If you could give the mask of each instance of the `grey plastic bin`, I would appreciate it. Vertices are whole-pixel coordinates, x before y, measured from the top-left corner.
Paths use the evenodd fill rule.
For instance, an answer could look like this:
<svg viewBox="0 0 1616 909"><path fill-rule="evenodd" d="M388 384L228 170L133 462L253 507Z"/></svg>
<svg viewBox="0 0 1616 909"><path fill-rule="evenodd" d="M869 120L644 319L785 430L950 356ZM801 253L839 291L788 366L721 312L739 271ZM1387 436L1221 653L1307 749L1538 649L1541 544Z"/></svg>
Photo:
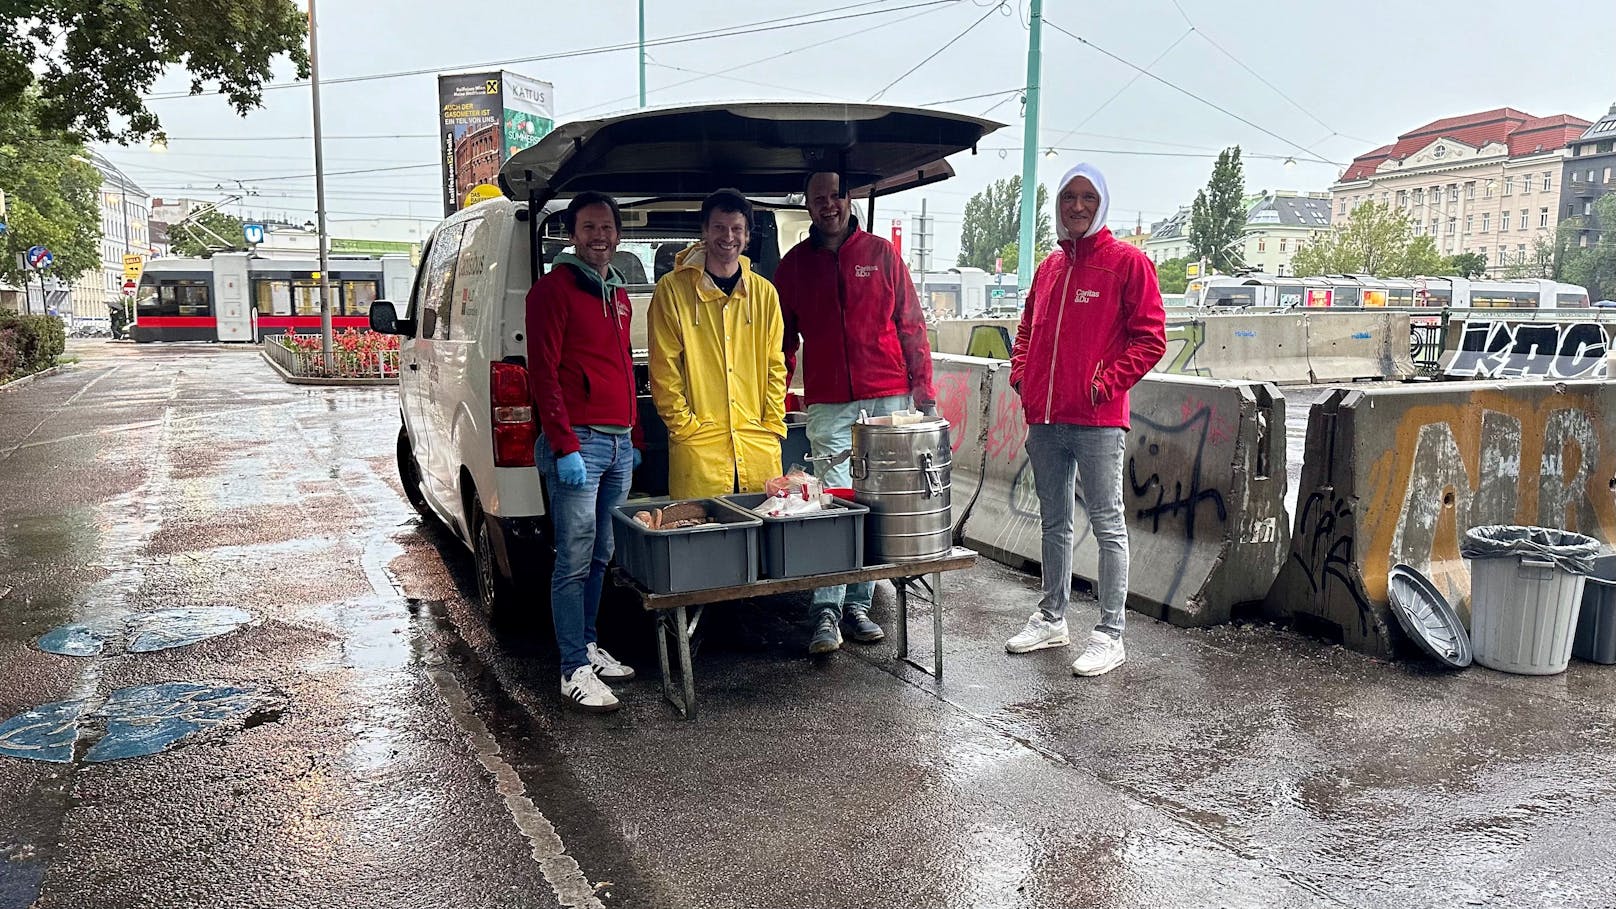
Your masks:
<svg viewBox="0 0 1616 909"><path fill-rule="evenodd" d="M1582 601L1585 577L1600 544L1586 536L1556 529L1503 525L1490 525L1469 529L1461 548L1463 556L1472 560L1471 639L1475 662L1496 670L1529 675L1552 675L1567 669Z"/></svg>
<svg viewBox="0 0 1616 909"><path fill-rule="evenodd" d="M758 580L758 533L762 523L757 517L746 515L716 499L684 500L701 504L715 523L671 530L651 530L634 519L634 513L681 503L669 499L633 501L613 509L616 562L627 574L653 593L674 593L738 585Z"/></svg>
<svg viewBox="0 0 1616 909"><path fill-rule="evenodd" d="M771 517L756 515L762 522L760 548L761 557L760 576L764 578L787 578L857 569L864 565L864 524L868 509L864 506L840 500L835 500L823 511L788 517ZM763 492L722 496L722 500L749 514L767 497Z"/></svg>
<svg viewBox="0 0 1616 909"><path fill-rule="evenodd" d="M1587 577L1572 652L1575 658L1602 664L1616 664L1616 555L1606 555L1595 560L1593 573Z"/></svg>

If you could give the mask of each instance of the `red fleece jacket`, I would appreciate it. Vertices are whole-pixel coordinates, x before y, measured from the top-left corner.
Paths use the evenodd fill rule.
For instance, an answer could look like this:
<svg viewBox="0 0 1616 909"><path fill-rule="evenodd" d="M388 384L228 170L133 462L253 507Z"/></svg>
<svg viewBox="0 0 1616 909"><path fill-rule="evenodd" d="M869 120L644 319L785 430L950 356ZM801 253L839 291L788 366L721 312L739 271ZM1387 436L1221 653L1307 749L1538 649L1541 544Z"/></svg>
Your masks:
<svg viewBox="0 0 1616 909"><path fill-rule="evenodd" d="M1010 382L1020 393L1027 423L1054 423L1129 428L1128 391L1165 355L1165 313L1154 266L1141 250L1116 240L1107 228L1090 237L1064 240L1037 268L1012 350Z"/></svg>

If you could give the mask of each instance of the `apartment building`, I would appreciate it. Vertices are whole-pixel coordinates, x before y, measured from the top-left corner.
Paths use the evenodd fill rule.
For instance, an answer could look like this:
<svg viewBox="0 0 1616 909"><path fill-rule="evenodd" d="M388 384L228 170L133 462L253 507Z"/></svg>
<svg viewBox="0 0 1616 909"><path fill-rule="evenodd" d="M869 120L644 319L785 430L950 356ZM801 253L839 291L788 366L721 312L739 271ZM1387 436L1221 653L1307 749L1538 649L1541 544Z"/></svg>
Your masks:
<svg viewBox="0 0 1616 909"><path fill-rule="evenodd" d="M1442 254L1483 252L1491 275L1501 275L1511 264L1529 260L1539 239L1551 242L1564 209L1560 201L1566 150L1593 124L1569 113L1539 118L1510 107L1436 120L1399 136L1396 141L1355 158L1330 190L1333 217L1342 222L1362 203L1375 200L1408 214L1415 234L1432 236Z"/></svg>
<svg viewBox="0 0 1616 909"><path fill-rule="evenodd" d="M151 213L150 197L130 178L100 154L89 151L90 163L100 172L102 181L98 194L101 225L101 235L98 242L101 265L82 274L73 284L67 311L60 313L76 321L85 319L99 321L107 318L108 306L118 304L123 296L123 257L127 254L150 255L149 224Z"/></svg>
<svg viewBox="0 0 1616 909"><path fill-rule="evenodd" d="M1616 104L1612 104L1609 112L1585 131L1571 146L1569 155L1565 158L1561 182L1560 213L1562 220L1576 219L1575 236L1566 239L1575 245L1585 247L1598 243L1601 230L1610 230L1616 225L1600 224L1594 204L1600 197L1616 192Z"/></svg>

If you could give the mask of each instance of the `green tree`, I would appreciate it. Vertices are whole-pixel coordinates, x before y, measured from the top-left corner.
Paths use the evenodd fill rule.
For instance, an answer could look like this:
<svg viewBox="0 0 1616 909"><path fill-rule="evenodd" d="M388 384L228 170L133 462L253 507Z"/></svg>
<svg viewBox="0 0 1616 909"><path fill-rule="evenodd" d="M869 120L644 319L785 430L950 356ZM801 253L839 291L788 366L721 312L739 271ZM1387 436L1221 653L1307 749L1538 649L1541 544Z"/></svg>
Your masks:
<svg viewBox="0 0 1616 909"><path fill-rule="evenodd" d="M1527 278L1551 278L1555 271L1556 243L1546 238L1538 238L1533 243L1525 257L1510 264L1505 270L1504 277L1508 279Z"/></svg>
<svg viewBox="0 0 1616 909"><path fill-rule="evenodd" d="M1293 273L1299 276L1334 274L1364 274L1380 277L1406 277L1441 274L1448 271L1449 260L1439 252L1430 236L1413 236L1413 226L1407 215L1386 204L1370 201L1356 206L1345 224L1338 224L1303 247L1292 259Z"/></svg>
<svg viewBox="0 0 1616 909"><path fill-rule="evenodd" d="M958 266L980 268L992 273L994 269L994 259L1002 254L1007 244L1019 246L1021 177L1017 175L996 181L971 197L964 210ZM1053 231L1049 213L1047 188L1041 185L1037 188L1034 245L1034 261L1040 261L1053 246ZM1004 257L1006 270L1014 270L1017 260L1011 257Z"/></svg>
<svg viewBox="0 0 1616 909"><path fill-rule="evenodd" d="M1583 231L1592 227L1594 223L1583 217L1572 218L1562 224L1560 232L1560 253L1556 261L1556 279L1583 286L1588 290L1591 300L1616 299L1616 194L1607 194L1594 203L1597 222L1603 228L1591 245L1581 246Z"/></svg>
<svg viewBox="0 0 1616 909"><path fill-rule="evenodd" d="M1188 284L1187 269L1192 260L1186 256L1164 260L1156 265L1156 269L1161 292L1165 294L1181 294L1185 292Z"/></svg>
<svg viewBox="0 0 1616 909"><path fill-rule="evenodd" d="M213 252L242 250L246 248L243 232L243 223L239 218L217 210L213 210L170 226L170 249L174 256L206 256Z"/></svg>
<svg viewBox="0 0 1616 909"><path fill-rule="evenodd" d="M134 141L161 131L158 117L147 108L144 97L167 68L181 64L190 76L189 94L201 94L211 82L241 115L258 106L274 60L285 54L296 64L298 78L308 77L305 13L291 0L214 0L208 3L167 0L35 0L0 4L0 109L24 107L25 93L37 86L40 102L34 109L37 126L48 132L64 131L104 141Z"/></svg>
<svg viewBox="0 0 1616 909"><path fill-rule="evenodd" d="M101 183L100 173L89 163L84 145L59 132L43 131L36 127L34 93L28 92L13 106L0 106L0 188L7 197L7 232L0 236L0 280L20 286L38 273L18 266L18 257L31 246L42 245L51 251L54 262L44 273L70 283L88 269L101 267L98 243L101 231L97 193Z"/></svg>
<svg viewBox="0 0 1616 909"><path fill-rule="evenodd" d="M1485 252L1468 252L1449 256L1443 273L1471 279L1483 277L1486 273L1487 265Z"/></svg>
<svg viewBox="0 0 1616 909"><path fill-rule="evenodd" d="M1246 224L1247 207L1244 203L1245 185L1239 145L1220 152L1207 187L1197 193L1192 208L1188 237L1191 249L1196 257L1205 259L1212 268L1223 273L1231 273L1244 265L1238 245Z"/></svg>

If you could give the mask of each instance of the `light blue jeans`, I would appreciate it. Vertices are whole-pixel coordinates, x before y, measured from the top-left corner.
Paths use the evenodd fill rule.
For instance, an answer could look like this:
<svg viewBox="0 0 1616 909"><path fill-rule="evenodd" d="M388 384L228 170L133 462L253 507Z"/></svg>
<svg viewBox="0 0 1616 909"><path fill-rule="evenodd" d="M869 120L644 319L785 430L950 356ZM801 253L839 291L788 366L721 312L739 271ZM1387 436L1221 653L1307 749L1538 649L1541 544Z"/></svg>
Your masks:
<svg viewBox="0 0 1616 909"><path fill-rule="evenodd" d="M551 582L552 612L563 677L588 663L587 644L597 642L596 623L606 567L614 551L611 510L625 501L632 481L633 449L630 434L614 434L575 426L586 471L586 483L577 487L563 485L557 476L556 459L542 433L535 446L535 462L548 492L556 553Z"/></svg>
<svg viewBox="0 0 1616 909"><path fill-rule="evenodd" d="M1079 476L1090 524L1099 547L1098 593L1101 615L1096 629L1119 639L1124 631L1129 569L1129 542L1122 500L1122 477L1125 433L1121 428L1083 426L1068 424L1031 424L1026 443L1040 505L1042 532L1042 596L1038 606L1046 621L1062 621L1071 596L1074 507Z"/></svg>
<svg viewBox="0 0 1616 909"><path fill-rule="evenodd" d="M813 456L818 457L835 455L850 449L852 427L861 409L871 416L883 416L911 408L912 400L909 395L859 400L843 404L814 404L807 407L807 429ZM868 612L873 595L874 583L829 586L816 589L813 596L813 604L816 611L833 613L839 618L842 610ZM851 469L848 461L827 469L816 465L817 476L827 488L851 486Z"/></svg>

